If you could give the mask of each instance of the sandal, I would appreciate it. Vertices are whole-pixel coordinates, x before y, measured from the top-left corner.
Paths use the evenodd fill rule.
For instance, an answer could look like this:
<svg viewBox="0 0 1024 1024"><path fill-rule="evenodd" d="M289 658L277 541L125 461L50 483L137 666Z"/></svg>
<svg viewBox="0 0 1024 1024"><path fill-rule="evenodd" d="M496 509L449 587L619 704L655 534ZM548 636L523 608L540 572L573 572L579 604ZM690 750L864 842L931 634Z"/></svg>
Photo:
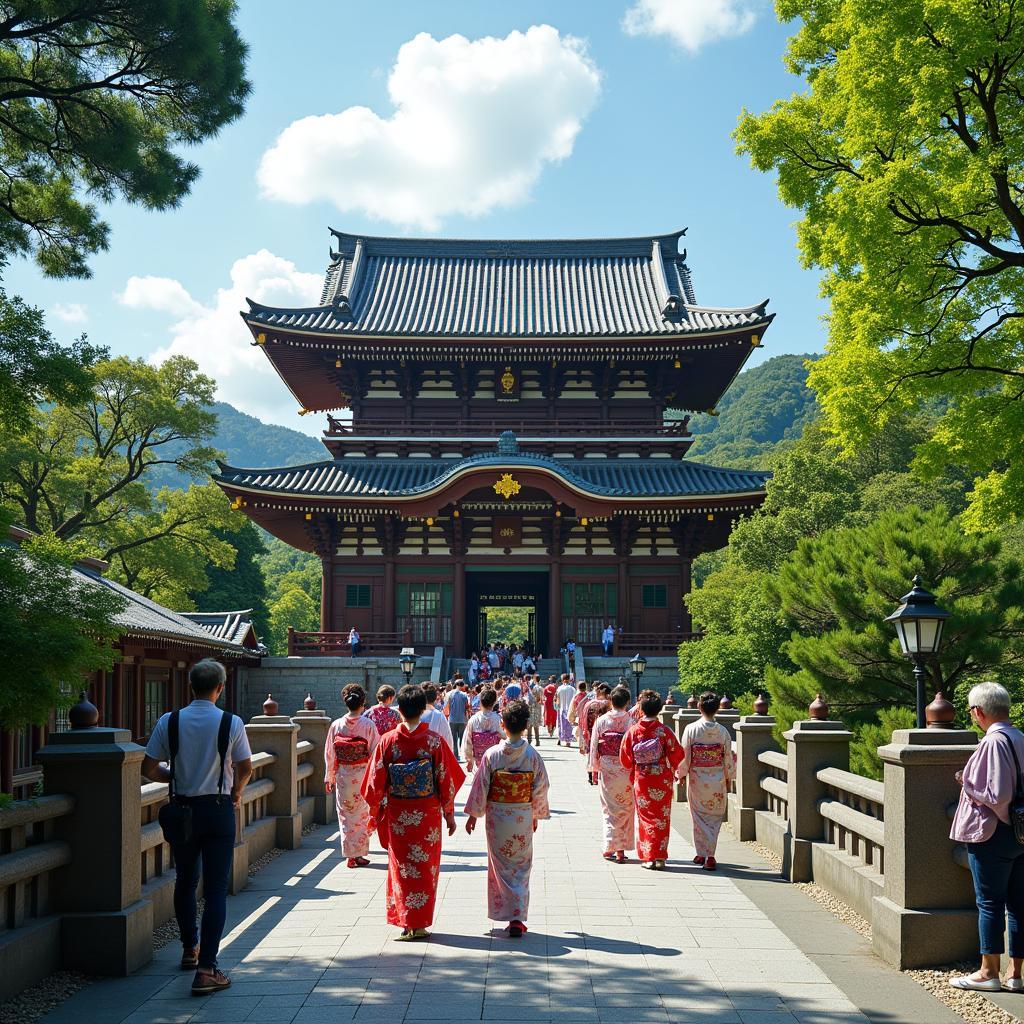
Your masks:
<svg viewBox="0 0 1024 1024"><path fill-rule="evenodd" d="M609 852L604 854L603 855L603 859L613 862L617 860L617 855L613 852Z"/></svg>
<svg viewBox="0 0 1024 1024"><path fill-rule="evenodd" d="M715 871L717 867L717 863L716 858L712 856L707 858L702 868L707 871Z"/></svg>
<svg viewBox="0 0 1024 1024"><path fill-rule="evenodd" d="M624 851L618 851L615 855L615 862L621 864L626 862L629 858L625 855Z"/></svg>
<svg viewBox="0 0 1024 1024"><path fill-rule="evenodd" d="M693 858L693 864L703 865L706 859L703 855L698 855Z"/></svg>
<svg viewBox="0 0 1024 1024"><path fill-rule="evenodd" d="M655 869L653 861L642 861L640 866L644 869L651 870Z"/></svg>
<svg viewBox="0 0 1024 1024"><path fill-rule="evenodd" d="M406 942L420 940L429 938L430 933L424 928L407 929L395 937L395 941Z"/></svg>
<svg viewBox="0 0 1024 1024"><path fill-rule="evenodd" d="M527 930L526 926L522 921L515 920L510 923L508 927L509 936L512 938L520 938Z"/></svg>
<svg viewBox="0 0 1024 1024"><path fill-rule="evenodd" d="M192 996L204 996L230 987L232 981L222 972L215 968L211 970L199 969L196 973L191 988Z"/></svg>
<svg viewBox="0 0 1024 1024"><path fill-rule="evenodd" d="M183 949L180 965L180 970L196 970L198 967L198 960L199 946L187 947Z"/></svg>
<svg viewBox="0 0 1024 1024"><path fill-rule="evenodd" d="M664 870L666 865L665 860L659 859L655 861L656 870Z"/></svg>

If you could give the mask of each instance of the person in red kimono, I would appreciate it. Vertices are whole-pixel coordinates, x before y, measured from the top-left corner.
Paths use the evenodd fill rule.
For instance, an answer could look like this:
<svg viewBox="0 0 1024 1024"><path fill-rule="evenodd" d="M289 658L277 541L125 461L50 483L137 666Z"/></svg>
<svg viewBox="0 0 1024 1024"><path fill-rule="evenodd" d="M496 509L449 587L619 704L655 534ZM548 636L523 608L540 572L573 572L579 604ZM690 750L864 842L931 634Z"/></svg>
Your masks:
<svg viewBox="0 0 1024 1024"><path fill-rule="evenodd" d="M680 775L685 756L684 750L673 732L657 718L664 702L654 690L645 690L640 694L639 703L643 718L628 730L620 747L620 763L631 772L639 829L638 854L644 868L658 870L664 869L668 850L674 782Z"/></svg>
<svg viewBox="0 0 1024 1024"><path fill-rule="evenodd" d="M557 724L557 720L558 716L555 707L555 697L558 689L553 676L549 676L548 682L543 691L544 699L544 723L549 734L549 738L553 736L554 730Z"/></svg>
<svg viewBox="0 0 1024 1024"><path fill-rule="evenodd" d="M387 922L402 928L398 941L425 939L433 919L441 857L441 822L443 817L450 837L455 831L454 798L466 778L449 744L420 720L427 706L427 697L421 685L406 685L398 692L397 705L404 722L381 738L362 782L362 793L377 824L380 841L388 851L388 870L386 896Z"/></svg>

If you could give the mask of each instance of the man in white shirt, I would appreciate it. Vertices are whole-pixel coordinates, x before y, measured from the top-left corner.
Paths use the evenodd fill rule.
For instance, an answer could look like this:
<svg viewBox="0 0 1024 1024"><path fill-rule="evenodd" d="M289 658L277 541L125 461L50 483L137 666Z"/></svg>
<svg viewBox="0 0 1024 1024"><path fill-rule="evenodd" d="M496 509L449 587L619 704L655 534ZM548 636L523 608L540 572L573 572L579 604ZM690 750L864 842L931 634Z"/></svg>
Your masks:
<svg viewBox="0 0 1024 1024"><path fill-rule="evenodd" d="M192 985L193 994L204 995L230 987L230 980L217 967L217 956L225 924L227 895L233 856L237 809L241 807L242 792L252 773L252 754L241 718L228 715L227 749L222 759L217 743L225 714L216 704L224 689L227 674L221 664L208 658L193 666L188 676L194 699L186 708L161 716L150 737L141 771L150 781L171 782L171 771L164 763L171 758L171 718L177 716L178 745L174 763L173 787L175 800L192 811L191 839L172 848L176 867L174 905L183 947L182 969L197 969ZM196 891L201 869L203 875L205 906L200 933L197 923Z"/></svg>
<svg viewBox="0 0 1024 1024"><path fill-rule="evenodd" d="M361 649L361 638L357 629L353 625L350 629L348 638L348 642L351 648L351 657L353 658L357 657Z"/></svg>
<svg viewBox="0 0 1024 1024"><path fill-rule="evenodd" d="M616 632L613 624L609 623L604 630L602 634L602 644L605 657L611 657L616 637Z"/></svg>
<svg viewBox="0 0 1024 1024"><path fill-rule="evenodd" d="M559 736L558 745L570 746L573 734L573 727L568 717L570 708L577 691L567 674L562 674L561 683L556 692L556 698L559 714Z"/></svg>
<svg viewBox="0 0 1024 1024"><path fill-rule="evenodd" d="M437 687L432 682L425 682L421 684L427 699L427 706L419 721L428 724L428 729L446 740L450 748L455 749L452 733L447 717L434 706L438 695Z"/></svg>

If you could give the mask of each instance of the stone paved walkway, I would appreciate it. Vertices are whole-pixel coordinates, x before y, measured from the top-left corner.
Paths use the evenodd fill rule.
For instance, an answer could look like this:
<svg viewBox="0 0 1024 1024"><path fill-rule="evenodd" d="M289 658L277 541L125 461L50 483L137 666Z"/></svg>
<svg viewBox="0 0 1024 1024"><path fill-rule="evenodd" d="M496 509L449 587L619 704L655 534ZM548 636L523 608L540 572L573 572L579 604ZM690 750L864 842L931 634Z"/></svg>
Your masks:
<svg viewBox="0 0 1024 1024"><path fill-rule="evenodd" d="M643 872L636 861L617 867L600 858L600 815L596 790L586 785L580 755L544 740L542 747L552 778L553 818L538 831L529 935L514 942L484 919L486 866L483 831L469 838L462 829L445 847L437 918L430 943L397 944L384 920L385 857L373 852L373 867L351 872L339 857L335 829L323 829L307 838L303 849L282 855L261 872L244 893L229 900L229 927L221 957L234 982L230 990L202 1000L188 995L191 975L177 972L178 944L165 947L150 966L130 978L100 982L87 988L45 1018L46 1024L175 1024L214 1022L273 1022L277 1024L332 1024L351 1021L424 1022L648 1022L690 1024L848 1024L868 1021L811 960L726 875L702 873L691 864L692 848L679 834L673 835L669 871Z"/></svg>

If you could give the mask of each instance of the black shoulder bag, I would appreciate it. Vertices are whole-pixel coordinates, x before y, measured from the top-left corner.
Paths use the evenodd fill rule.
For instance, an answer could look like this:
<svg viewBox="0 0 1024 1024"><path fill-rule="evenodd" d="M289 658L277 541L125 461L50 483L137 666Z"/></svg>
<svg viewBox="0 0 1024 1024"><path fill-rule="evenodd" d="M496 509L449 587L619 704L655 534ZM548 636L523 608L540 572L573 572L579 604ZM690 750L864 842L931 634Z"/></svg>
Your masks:
<svg viewBox="0 0 1024 1024"><path fill-rule="evenodd" d="M169 801L159 809L158 819L166 842L172 845L185 845L193 838L193 807L177 794L175 788L175 763L179 748L179 709L171 713L168 725L169 765ZM218 731L218 750L220 761L220 771L218 785L218 798L223 794L224 775L226 755L230 739L231 713L225 710L222 715Z"/></svg>
<svg viewBox="0 0 1024 1024"><path fill-rule="evenodd" d="M1009 823L1013 829L1016 840L1019 844L1024 845L1024 785L1022 781L1021 769L1014 743L1010 737L1006 737L1009 748L1014 764L1016 772L1016 779L1014 796L1009 809Z"/></svg>

